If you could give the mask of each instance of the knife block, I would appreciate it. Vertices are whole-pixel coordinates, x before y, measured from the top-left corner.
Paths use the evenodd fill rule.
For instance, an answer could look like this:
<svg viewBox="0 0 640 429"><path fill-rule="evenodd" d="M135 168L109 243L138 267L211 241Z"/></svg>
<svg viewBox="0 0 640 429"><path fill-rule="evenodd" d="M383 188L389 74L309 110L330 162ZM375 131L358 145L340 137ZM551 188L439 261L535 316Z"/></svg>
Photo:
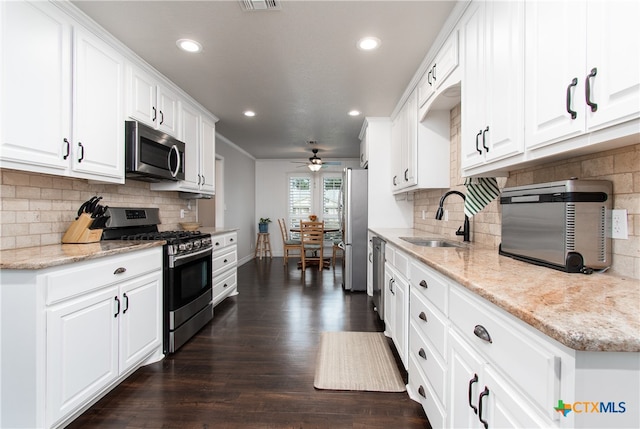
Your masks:
<svg viewBox="0 0 640 429"><path fill-rule="evenodd" d="M101 239L103 229L89 229L94 220L88 213L83 213L69 226L62 239L62 243L73 243L78 244L99 242Z"/></svg>

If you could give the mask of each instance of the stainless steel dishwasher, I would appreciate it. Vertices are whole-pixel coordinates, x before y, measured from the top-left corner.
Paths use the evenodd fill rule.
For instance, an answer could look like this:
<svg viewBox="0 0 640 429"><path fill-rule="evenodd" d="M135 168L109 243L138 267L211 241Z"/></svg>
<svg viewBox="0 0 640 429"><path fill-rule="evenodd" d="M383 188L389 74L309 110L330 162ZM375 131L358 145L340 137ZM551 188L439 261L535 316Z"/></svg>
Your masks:
<svg viewBox="0 0 640 429"><path fill-rule="evenodd" d="M372 287L373 291L372 293L374 305L380 319L384 322L384 284L385 262L385 246L386 242L377 236L372 237L373 255L373 282Z"/></svg>

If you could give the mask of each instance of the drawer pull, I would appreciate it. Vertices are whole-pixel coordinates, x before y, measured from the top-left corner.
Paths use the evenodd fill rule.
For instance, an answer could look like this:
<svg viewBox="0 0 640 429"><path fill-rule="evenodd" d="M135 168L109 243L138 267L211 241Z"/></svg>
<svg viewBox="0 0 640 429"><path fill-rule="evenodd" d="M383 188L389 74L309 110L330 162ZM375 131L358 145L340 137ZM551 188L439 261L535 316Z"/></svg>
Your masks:
<svg viewBox="0 0 640 429"><path fill-rule="evenodd" d="M230 238L229 241L232 242L235 240L232 238Z"/></svg>
<svg viewBox="0 0 640 429"><path fill-rule="evenodd" d="M226 263L229 261L226 259L225 258L223 262Z"/></svg>
<svg viewBox="0 0 640 429"><path fill-rule="evenodd" d="M421 312L418 317L422 320L426 322L427 322L427 317L425 313L423 312Z"/></svg>
<svg viewBox="0 0 640 429"><path fill-rule="evenodd" d="M472 404L472 388L473 384L477 382L479 377L475 373L473 378L469 380L468 389L468 401L470 408L472 408L475 414L479 413L477 407Z"/></svg>
<svg viewBox="0 0 640 429"><path fill-rule="evenodd" d="M225 288L229 285L225 283L223 286L223 288Z"/></svg>
<svg viewBox="0 0 640 429"><path fill-rule="evenodd" d="M215 246L220 246L220 244L221 243L217 242L216 241Z"/></svg>
<svg viewBox="0 0 640 429"><path fill-rule="evenodd" d="M419 348L421 349L419 350L418 355L422 358L426 360L427 358L426 353L423 348Z"/></svg>
<svg viewBox="0 0 640 429"><path fill-rule="evenodd" d="M426 396L425 391L422 385L421 385L418 390L418 393L423 397L426 399Z"/></svg>
<svg viewBox="0 0 640 429"><path fill-rule="evenodd" d="M478 417L480 422L483 423L484 429L488 429L488 422L485 420L483 420L483 414L482 409L483 411L483 405L482 405L484 397L485 397L489 395L489 389L485 386L484 390L483 391L479 396L479 403L478 408L479 406L479 413Z"/></svg>
<svg viewBox="0 0 640 429"><path fill-rule="evenodd" d="M116 269L113 274L115 275L124 273L126 272L126 268L122 267L120 267Z"/></svg>
<svg viewBox="0 0 640 429"><path fill-rule="evenodd" d="M479 338L487 342L492 343L492 340L487 330L481 325L476 325L474 329L474 334Z"/></svg>
<svg viewBox="0 0 640 429"><path fill-rule="evenodd" d="M425 280L421 280L419 284L421 286L425 288L425 289L428 288L428 285L426 281Z"/></svg>

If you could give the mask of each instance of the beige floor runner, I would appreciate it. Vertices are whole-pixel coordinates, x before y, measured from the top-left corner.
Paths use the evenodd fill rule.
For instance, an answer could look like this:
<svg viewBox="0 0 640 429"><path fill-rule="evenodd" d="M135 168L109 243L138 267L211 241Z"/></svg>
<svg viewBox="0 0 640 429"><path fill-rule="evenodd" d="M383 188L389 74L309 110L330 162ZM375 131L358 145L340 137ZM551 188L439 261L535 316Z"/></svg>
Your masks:
<svg viewBox="0 0 640 429"><path fill-rule="evenodd" d="M317 359L314 387L318 389L364 391L399 392L405 391L405 386L398 369L384 333L376 332L323 332Z"/></svg>

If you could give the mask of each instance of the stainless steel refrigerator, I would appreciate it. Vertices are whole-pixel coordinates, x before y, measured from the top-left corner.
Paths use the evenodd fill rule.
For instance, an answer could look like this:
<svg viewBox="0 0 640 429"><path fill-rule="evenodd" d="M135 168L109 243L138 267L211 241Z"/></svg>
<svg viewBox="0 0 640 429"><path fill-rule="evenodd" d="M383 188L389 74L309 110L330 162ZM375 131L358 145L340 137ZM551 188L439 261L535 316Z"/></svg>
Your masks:
<svg viewBox="0 0 640 429"><path fill-rule="evenodd" d="M368 216L367 212L368 200L367 170L346 168L343 172L341 199L341 210L344 256L342 264L343 272L343 286L345 290L354 291L367 291Z"/></svg>

